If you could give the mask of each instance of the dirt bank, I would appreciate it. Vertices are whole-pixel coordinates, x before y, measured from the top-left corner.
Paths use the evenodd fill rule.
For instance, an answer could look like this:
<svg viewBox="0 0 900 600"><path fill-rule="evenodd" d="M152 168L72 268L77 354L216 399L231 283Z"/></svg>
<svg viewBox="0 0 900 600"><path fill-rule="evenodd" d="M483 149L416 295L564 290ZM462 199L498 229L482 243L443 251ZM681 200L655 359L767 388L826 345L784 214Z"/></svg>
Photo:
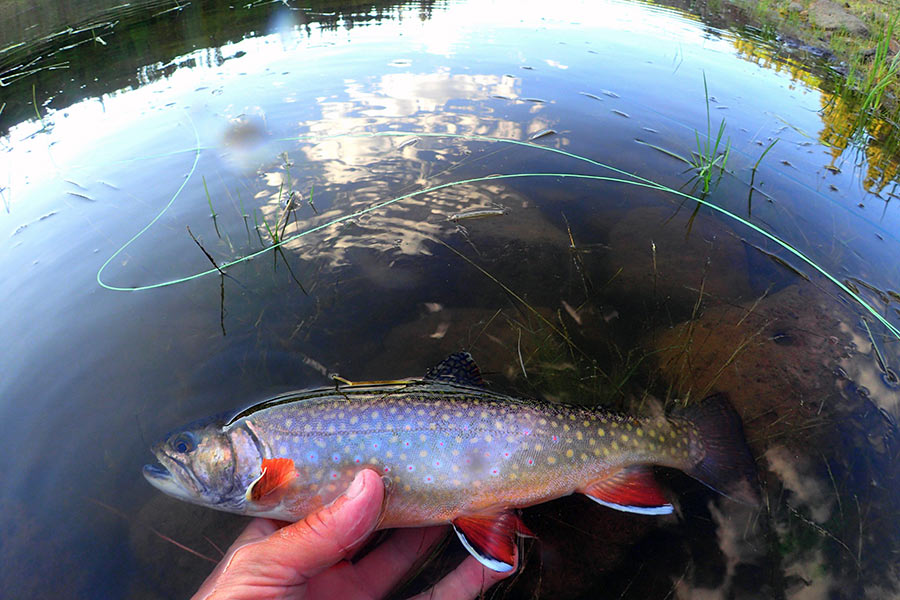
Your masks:
<svg viewBox="0 0 900 600"><path fill-rule="evenodd" d="M876 85L883 90L876 110L882 117L896 114L900 105L900 18L900 0L853 0L849 2L835 2L831 0L703 0L699 2L679 0L671 0L665 3L699 15L706 22L718 27L751 27L775 36L781 43L827 60L835 71L841 75L865 98ZM892 18L895 26L891 32Z"/></svg>

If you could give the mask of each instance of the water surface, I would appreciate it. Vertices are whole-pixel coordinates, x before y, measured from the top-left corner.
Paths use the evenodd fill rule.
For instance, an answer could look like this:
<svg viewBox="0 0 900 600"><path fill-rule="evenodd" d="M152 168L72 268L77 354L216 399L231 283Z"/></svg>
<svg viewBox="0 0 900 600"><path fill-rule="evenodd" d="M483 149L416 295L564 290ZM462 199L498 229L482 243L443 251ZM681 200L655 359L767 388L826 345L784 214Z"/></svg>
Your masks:
<svg viewBox="0 0 900 600"><path fill-rule="evenodd" d="M640 412L659 402L723 390L742 413L767 500L757 512L725 501L676 473L659 473L679 503L677 515L657 519L615 513L577 496L526 510L524 519L539 537L525 548L523 574L499 589L500 597L741 598L888 598L898 594L897 352L900 292L896 158L874 135L860 135L822 65L800 62L745 30L723 31L677 10L636 3L538 3L424 2L355 5L278 3L170 5L152 2L123 8L98 3L67 12L12 8L0 45L0 195L2 372L0 414L9 425L3 459L1 580L24 597L186 597L213 565L162 540L157 531L214 558L246 521L165 498L140 477L150 442L182 423L292 389L327 384L333 372L356 381L417 375L452 351L470 349L495 388L526 396ZM706 191L685 162L723 122L729 157ZM399 597L429 584L464 556L452 542Z"/></svg>

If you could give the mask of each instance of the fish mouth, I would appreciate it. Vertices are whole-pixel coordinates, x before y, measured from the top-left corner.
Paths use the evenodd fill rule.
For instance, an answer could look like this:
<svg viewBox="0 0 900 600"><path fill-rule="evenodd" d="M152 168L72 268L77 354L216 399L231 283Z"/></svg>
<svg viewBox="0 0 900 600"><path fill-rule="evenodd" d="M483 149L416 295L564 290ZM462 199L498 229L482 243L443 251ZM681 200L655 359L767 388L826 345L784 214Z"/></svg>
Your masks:
<svg viewBox="0 0 900 600"><path fill-rule="evenodd" d="M166 468L159 465L154 465L148 464L143 467L143 470L145 478L152 483L157 480L171 479L172 477L171 473Z"/></svg>
<svg viewBox="0 0 900 600"><path fill-rule="evenodd" d="M198 496L181 481L182 477L178 477L163 464L147 464L143 468L143 474L146 480L152 485L164 493L177 498L194 502L198 501ZM179 468L188 474L188 479L194 481L193 477L188 470L176 463L170 465L170 468ZM163 456L158 456L161 463L163 462Z"/></svg>

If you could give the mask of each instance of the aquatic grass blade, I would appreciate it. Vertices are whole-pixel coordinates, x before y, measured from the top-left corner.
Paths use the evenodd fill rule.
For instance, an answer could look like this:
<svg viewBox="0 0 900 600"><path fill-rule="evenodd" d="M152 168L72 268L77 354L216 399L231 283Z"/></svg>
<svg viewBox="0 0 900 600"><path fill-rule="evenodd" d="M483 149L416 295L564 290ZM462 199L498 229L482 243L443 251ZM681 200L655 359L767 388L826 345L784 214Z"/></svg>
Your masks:
<svg viewBox="0 0 900 600"><path fill-rule="evenodd" d="M674 152L654 144L639 139L635 139L636 142L656 150L678 160L679 160L692 167L694 166L694 162Z"/></svg>
<svg viewBox="0 0 900 600"><path fill-rule="evenodd" d="M214 220L217 216L217 214L213 207L211 200L211 197L209 193L207 183L205 179L205 176L201 176L204 189L206 197L210 210L211 215Z"/></svg>

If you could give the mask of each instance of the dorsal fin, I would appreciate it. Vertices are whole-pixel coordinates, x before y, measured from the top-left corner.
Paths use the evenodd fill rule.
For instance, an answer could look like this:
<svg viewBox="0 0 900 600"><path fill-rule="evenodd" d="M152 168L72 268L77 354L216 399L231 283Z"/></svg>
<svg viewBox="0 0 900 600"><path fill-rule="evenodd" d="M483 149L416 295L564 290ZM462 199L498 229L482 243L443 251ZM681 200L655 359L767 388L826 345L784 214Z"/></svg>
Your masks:
<svg viewBox="0 0 900 600"><path fill-rule="evenodd" d="M480 370L469 352L461 351L450 355L426 372L425 380L432 381L440 381L473 386L485 386Z"/></svg>

